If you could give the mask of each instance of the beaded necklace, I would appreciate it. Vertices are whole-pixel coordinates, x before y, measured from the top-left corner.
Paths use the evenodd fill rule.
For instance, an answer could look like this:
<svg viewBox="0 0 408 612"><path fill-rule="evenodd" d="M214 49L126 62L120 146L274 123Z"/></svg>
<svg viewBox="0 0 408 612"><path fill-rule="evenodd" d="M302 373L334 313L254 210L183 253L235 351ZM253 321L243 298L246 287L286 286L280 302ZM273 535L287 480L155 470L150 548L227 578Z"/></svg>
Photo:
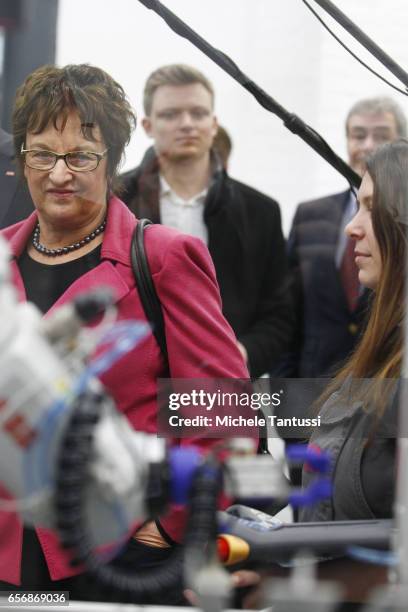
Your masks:
<svg viewBox="0 0 408 612"><path fill-rule="evenodd" d="M89 234L77 242L67 246L54 249L49 249L39 242L40 228L38 223L35 229L32 240L33 247L39 252L47 256L54 257L64 255L79 249L92 241L105 230L106 224L106 218L100 226L99 226Z"/></svg>

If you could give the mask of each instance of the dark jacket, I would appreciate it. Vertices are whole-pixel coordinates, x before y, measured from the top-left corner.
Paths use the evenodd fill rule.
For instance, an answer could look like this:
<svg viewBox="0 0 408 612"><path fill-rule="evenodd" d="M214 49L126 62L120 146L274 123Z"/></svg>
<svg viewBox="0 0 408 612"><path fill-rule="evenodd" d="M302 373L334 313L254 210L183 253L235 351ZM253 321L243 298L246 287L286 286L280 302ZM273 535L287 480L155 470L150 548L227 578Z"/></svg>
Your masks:
<svg viewBox="0 0 408 612"><path fill-rule="evenodd" d="M0 129L0 229L2 229L24 219L33 212L34 208L25 180L19 176L19 171L16 166L12 138L9 134Z"/></svg>
<svg viewBox="0 0 408 612"><path fill-rule="evenodd" d="M274 200L246 185L230 178L224 170L215 173L205 203L204 220L208 230L208 247L214 263L223 303L223 313L248 353L251 376L259 376L268 370L273 362L286 350L292 323L292 316L286 282L287 267L284 240L282 232L279 206ZM157 158L150 148L140 166L123 175L124 191L120 193L122 198L139 218L147 217L156 222L160 222L159 205L159 171Z"/></svg>
<svg viewBox="0 0 408 612"><path fill-rule="evenodd" d="M378 421L375 412L363 407L361 401L353 400L351 379L347 379L339 390L331 395L320 410L321 426L315 428L310 440L312 447L329 453L331 459L330 472L326 475L332 482L333 489L330 497L313 505L303 507L300 512L300 521L363 520L367 519L392 517L396 475L396 446L399 396L396 385L391 391L388 404L383 415ZM304 466L302 483L305 488L318 476L309 466ZM356 388L355 378L352 384Z"/></svg>
<svg viewBox="0 0 408 612"><path fill-rule="evenodd" d="M292 279L293 299L296 306L296 326L294 331L292 351L282 363L279 373L282 376L298 376L304 378L310 378L329 375L335 371L351 352L361 334L369 300L369 291L363 291L356 310L350 311L335 259L343 215L349 196L349 191L300 204L295 214L288 242L288 253Z"/></svg>

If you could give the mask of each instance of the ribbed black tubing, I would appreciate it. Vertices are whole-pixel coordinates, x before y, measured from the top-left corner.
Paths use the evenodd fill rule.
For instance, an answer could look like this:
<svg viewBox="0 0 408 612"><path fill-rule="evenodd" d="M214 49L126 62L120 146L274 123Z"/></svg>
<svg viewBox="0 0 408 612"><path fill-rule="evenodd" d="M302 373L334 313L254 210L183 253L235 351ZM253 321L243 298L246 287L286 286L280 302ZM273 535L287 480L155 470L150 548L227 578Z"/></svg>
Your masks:
<svg viewBox="0 0 408 612"><path fill-rule="evenodd" d="M109 563L105 564L94 551L94 545L91 539L85 515L85 492L89 479L89 467L92 454L92 432L99 419L104 395L88 390L78 398L63 438L57 464L56 491L56 504L57 526L63 546L73 553L73 565L82 564L100 582L107 586L113 591L120 591L126 600L137 601L149 596L159 594L180 586L183 582L183 564L184 554L183 547L177 547L171 557L162 567L143 572L128 574ZM216 533L216 520L217 500L222 484L221 467L210 458L198 468L192 484L189 508L189 518L185 540L185 549L201 551L211 549L208 545L214 542Z"/></svg>

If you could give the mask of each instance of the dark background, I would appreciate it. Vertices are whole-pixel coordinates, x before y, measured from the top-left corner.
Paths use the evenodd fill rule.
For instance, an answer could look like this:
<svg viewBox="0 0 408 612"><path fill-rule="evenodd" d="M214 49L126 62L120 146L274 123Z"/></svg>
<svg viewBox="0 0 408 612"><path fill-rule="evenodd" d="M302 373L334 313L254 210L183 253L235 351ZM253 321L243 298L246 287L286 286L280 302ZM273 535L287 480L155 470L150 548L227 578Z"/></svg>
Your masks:
<svg viewBox="0 0 408 612"><path fill-rule="evenodd" d="M41 65L55 62L56 48L56 33L58 13L58 0L0 0L0 42L3 47L2 63L0 67L0 126L7 131L11 132L11 111L16 90L28 74Z"/></svg>

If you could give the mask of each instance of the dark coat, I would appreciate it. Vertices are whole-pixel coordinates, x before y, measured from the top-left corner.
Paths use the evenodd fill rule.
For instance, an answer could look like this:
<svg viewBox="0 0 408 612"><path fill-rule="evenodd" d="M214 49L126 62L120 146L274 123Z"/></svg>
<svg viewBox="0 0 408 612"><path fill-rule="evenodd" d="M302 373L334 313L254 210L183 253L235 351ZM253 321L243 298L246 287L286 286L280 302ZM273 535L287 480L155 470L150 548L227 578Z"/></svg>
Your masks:
<svg viewBox="0 0 408 612"><path fill-rule="evenodd" d="M287 288L287 266L284 240L281 227L280 209L276 201L250 187L230 178L224 171L218 171L215 176L208 193L205 204L204 220L208 230L208 247L214 263L223 303L223 312L238 338L248 351L250 375L258 376L269 370L272 363L287 349L292 320L292 315ZM140 166L123 175L124 189L120 196L139 218L147 217L156 222L160 222L158 160L150 148Z"/></svg>
<svg viewBox="0 0 408 612"><path fill-rule="evenodd" d="M319 411L321 426L315 428L310 439L310 445L330 455L330 469L325 475L332 483L332 491L331 496L316 503L302 508L300 512L300 521L305 522L360 520L392 517L396 476L396 443L398 435L398 412L399 396L397 384L389 390L389 397L381 417L369 406L363 406L361 400L355 399L356 379L347 379L339 389L329 397ZM304 465L302 483L305 488L309 486L317 476L310 468Z"/></svg>
<svg viewBox="0 0 408 612"><path fill-rule="evenodd" d="M34 208L32 200L25 181L23 178L19 177L19 169L16 167L12 137L1 129L0 132L0 229L21 221L33 212Z"/></svg>
<svg viewBox="0 0 408 612"><path fill-rule="evenodd" d="M361 296L357 307L352 313L349 309L345 293L335 259L343 215L349 196L349 191L341 193L300 204L295 214L288 242L289 261L292 277L292 285L296 306L297 322L293 340L293 349L280 372L281 376L298 376L304 378L310 378L331 375L352 351L362 331L370 292L364 291Z"/></svg>

